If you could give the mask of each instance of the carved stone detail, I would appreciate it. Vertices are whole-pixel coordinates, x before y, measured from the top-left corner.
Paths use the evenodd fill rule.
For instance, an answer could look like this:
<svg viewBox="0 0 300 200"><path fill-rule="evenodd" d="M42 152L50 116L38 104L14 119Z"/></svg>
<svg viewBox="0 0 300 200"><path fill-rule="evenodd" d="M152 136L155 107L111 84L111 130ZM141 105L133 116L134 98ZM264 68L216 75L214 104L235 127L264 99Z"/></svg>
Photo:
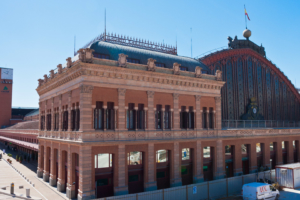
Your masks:
<svg viewBox="0 0 300 200"><path fill-rule="evenodd" d="M58 70L58 74L61 74L62 72L62 64L58 64L57 66Z"/></svg>
<svg viewBox="0 0 300 200"><path fill-rule="evenodd" d="M42 87L43 81L42 79L38 79L39 84L39 88L41 85Z"/></svg>
<svg viewBox="0 0 300 200"><path fill-rule="evenodd" d="M215 101L217 102L221 101L221 97L215 97Z"/></svg>
<svg viewBox="0 0 300 200"><path fill-rule="evenodd" d="M149 58L147 63L148 69L148 71L155 71L155 67L156 65L155 64L156 60L151 58Z"/></svg>
<svg viewBox="0 0 300 200"><path fill-rule="evenodd" d="M222 71L218 70L217 69L215 74L216 78L217 81L222 81Z"/></svg>
<svg viewBox="0 0 300 200"><path fill-rule="evenodd" d="M155 93L154 91L147 91L147 94L149 98L153 98Z"/></svg>
<svg viewBox="0 0 300 200"><path fill-rule="evenodd" d="M179 96L179 94L177 93L173 93L173 98L176 100L178 100Z"/></svg>
<svg viewBox="0 0 300 200"><path fill-rule="evenodd" d="M69 57L66 59L67 63L67 68L70 68L72 66L72 62L71 57Z"/></svg>
<svg viewBox="0 0 300 200"><path fill-rule="evenodd" d="M94 87L95 86L87 85L81 85L80 88L81 93L91 93Z"/></svg>
<svg viewBox="0 0 300 200"><path fill-rule="evenodd" d="M197 78L201 78L202 76L202 68L198 66L195 68L195 77Z"/></svg>
<svg viewBox="0 0 300 200"><path fill-rule="evenodd" d="M48 80L48 77L46 73L44 76L44 82L45 84Z"/></svg>
<svg viewBox="0 0 300 200"><path fill-rule="evenodd" d="M201 96L199 95L195 95L196 101L200 101L201 100Z"/></svg>
<svg viewBox="0 0 300 200"><path fill-rule="evenodd" d="M92 63L93 58L93 54L94 50L89 48L86 48L85 51L85 61L83 62Z"/></svg>
<svg viewBox="0 0 300 200"><path fill-rule="evenodd" d="M126 90L125 88L118 88L118 94L121 96L125 96Z"/></svg>
<svg viewBox="0 0 300 200"><path fill-rule="evenodd" d="M181 64L175 63L173 65L174 75L180 75L180 68Z"/></svg>
<svg viewBox="0 0 300 200"><path fill-rule="evenodd" d="M128 56L122 53L120 54L119 55L118 61L119 67L121 67L126 68L127 66L127 58Z"/></svg>

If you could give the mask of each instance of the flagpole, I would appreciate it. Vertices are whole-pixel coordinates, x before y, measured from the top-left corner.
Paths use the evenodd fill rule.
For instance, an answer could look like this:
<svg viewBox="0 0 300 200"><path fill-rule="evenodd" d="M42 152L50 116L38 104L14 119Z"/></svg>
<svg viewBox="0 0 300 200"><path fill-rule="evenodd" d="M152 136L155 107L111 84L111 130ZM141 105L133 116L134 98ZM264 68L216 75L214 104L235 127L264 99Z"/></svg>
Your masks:
<svg viewBox="0 0 300 200"><path fill-rule="evenodd" d="M247 30L247 26L246 13L245 15L245 22L246 28ZM244 13L246 9L245 8L245 3L244 6Z"/></svg>

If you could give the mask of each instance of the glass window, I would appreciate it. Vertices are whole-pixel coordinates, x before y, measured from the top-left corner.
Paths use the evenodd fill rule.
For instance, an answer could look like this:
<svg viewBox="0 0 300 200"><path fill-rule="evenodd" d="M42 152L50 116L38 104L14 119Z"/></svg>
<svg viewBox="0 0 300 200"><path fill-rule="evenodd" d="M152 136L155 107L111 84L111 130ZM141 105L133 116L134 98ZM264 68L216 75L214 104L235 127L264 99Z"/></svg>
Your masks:
<svg viewBox="0 0 300 200"><path fill-rule="evenodd" d="M232 146L230 145L226 145L225 148L225 155L232 155Z"/></svg>
<svg viewBox="0 0 300 200"><path fill-rule="evenodd" d="M244 155L247 154L247 145L243 144L241 146L242 155L243 153Z"/></svg>
<svg viewBox="0 0 300 200"><path fill-rule="evenodd" d="M156 161L157 163L166 162L168 161L168 151L166 150L158 150L156 153Z"/></svg>
<svg viewBox="0 0 300 200"><path fill-rule="evenodd" d="M183 71L188 71L188 68L186 67L180 66L180 70Z"/></svg>
<svg viewBox="0 0 300 200"><path fill-rule="evenodd" d="M186 166L182 166L181 169L181 174L184 175L188 174L188 168Z"/></svg>
<svg viewBox="0 0 300 200"><path fill-rule="evenodd" d="M285 141L282 141L282 149L285 149Z"/></svg>
<svg viewBox="0 0 300 200"><path fill-rule="evenodd" d="M132 152L128 153L128 165L138 165L142 164L142 152L134 151L136 152Z"/></svg>
<svg viewBox="0 0 300 200"><path fill-rule="evenodd" d="M256 153L260 153L261 151L261 144L260 143L256 143Z"/></svg>
<svg viewBox="0 0 300 200"><path fill-rule="evenodd" d="M127 58L127 62L132 63L140 64L139 63L141 62L137 59L129 58Z"/></svg>
<svg viewBox="0 0 300 200"><path fill-rule="evenodd" d="M95 155L95 168L105 168L112 167L112 154L97 154L99 155Z"/></svg>
<svg viewBox="0 0 300 200"><path fill-rule="evenodd" d="M190 158L190 149L188 148L183 148L182 151L182 160L189 160Z"/></svg>
<svg viewBox="0 0 300 200"><path fill-rule="evenodd" d="M161 63L155 63L157 67L165 67L165 64Z"/></svg>
<svg viewBox="0 0 300 200"><path fill-rule="evenodd" d="M203 157L206 158L210 158L211 156L211 154L210 147L204 147L203 150Z"/></svg>
<svg viewBox="0 0 300 200"><path fill-rule="evenodd" d="M272 141L270 144L270 151L273 151L274 149L274 143Z"/></svg>
<svg viewBox="0 0 300 200"><path fill-rule="evenodd" d="M293 141L293 147L295 150L295 141Z"/></svg>
<svg viewBox="0 0 300 200"><path fill-rule="evenodd" d="M94 57L102 59L109 59L109 55L101 54L97 53L93 53Z"/></svg>

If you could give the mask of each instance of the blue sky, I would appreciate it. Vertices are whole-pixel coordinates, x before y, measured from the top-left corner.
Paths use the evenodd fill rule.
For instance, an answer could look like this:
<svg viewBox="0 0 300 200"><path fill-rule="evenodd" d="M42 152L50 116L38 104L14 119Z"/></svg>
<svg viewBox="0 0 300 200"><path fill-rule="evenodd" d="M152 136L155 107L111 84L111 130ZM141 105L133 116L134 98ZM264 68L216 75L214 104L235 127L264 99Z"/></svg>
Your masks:
<svg viewBox="0 0 300 200"><path fill-rule="evenodd" d="M299 77L300 71L298 62L300 39L298 35L300 31L300 17L299 13L300 1L247 0L243 1L223 0L174 1L153 0L149 1L143 0L133 0L119 1L109 0L105 1L101 0L53 0L49 1L35 0L13 0L7 1L1 0L0 5L0 67L14 68L13 106L37 107L39 98L35 90L38 84L37 80L54 68L60 63L64 63L66 58L73 55L74 41L74 34L77 40L76 49L84 45L104 31L104 11L106 7L107 17L107 31L119 34L175 45L177 35L178 55L191 56L191 48L190 39L192 34L193 42L193 57L220 47L227 46L227 36L242 38L242 33L245 28L244 7L245 3L251 21L247 24L252 33L251 40L257 44L263 44L268 58L280 68L294 84L300 87L300 81Z"/></svg>

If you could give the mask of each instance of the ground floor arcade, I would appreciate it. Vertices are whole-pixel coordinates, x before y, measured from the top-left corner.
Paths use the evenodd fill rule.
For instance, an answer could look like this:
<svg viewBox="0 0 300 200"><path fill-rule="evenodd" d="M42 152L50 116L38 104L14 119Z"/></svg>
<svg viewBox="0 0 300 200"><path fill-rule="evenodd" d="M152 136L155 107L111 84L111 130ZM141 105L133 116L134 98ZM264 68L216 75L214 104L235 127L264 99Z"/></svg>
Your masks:
<svg viewBox="0 0 300 200"><path fill-rule="evenodd" d="M61 192L66 192L69 198L88 199L92 197L102 197L147 191L184 185L252 173L269 168L273 168L278 164L292 163L300 160L300 154L299 145L300 137L294 136L279 136L277 137L235 138L233 139L211 139L177 140L133 142L94 142L82 143L62 141L40 138L40 144L38 166L38 176L51 185L56 187Z"/></svg>

